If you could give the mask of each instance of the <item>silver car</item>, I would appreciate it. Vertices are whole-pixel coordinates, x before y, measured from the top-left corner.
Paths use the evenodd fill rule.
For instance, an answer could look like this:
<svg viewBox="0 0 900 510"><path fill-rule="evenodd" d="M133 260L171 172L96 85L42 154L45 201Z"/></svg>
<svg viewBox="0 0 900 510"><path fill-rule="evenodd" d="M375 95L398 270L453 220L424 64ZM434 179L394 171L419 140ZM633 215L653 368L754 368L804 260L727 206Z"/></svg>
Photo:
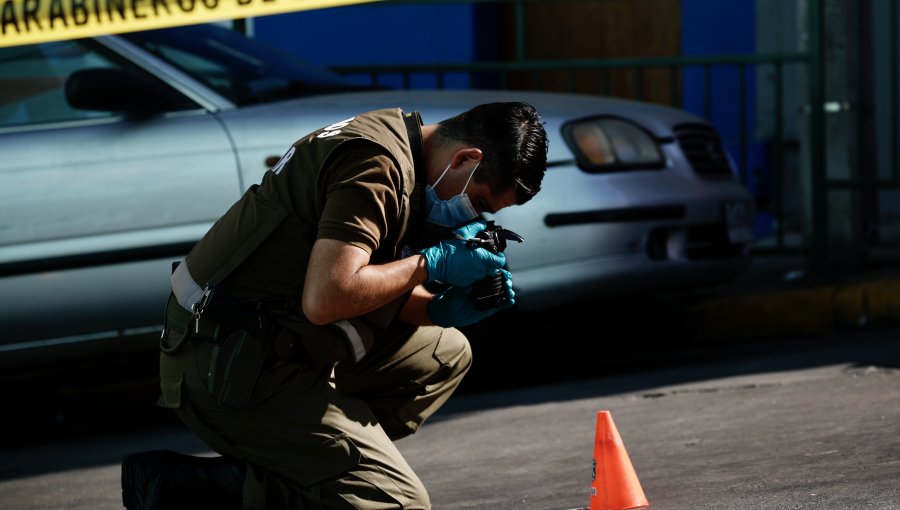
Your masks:
<svg viewBox="0 0 900 510"><path fill-rule="evenodd" d="M736 178L736 169L712 124L684 111L653 104L584 95L463 90L363 90L327 70L307 65L215 24L0 49L0 366L5 372L55 361L74 362L78 356L153 348L160 329L172 261L180 258L223 212L280 157L294 140L313 130L367 110L389 107L420 111L426 124L442 120L479 103L507 100L528 101L542 113L550 139L549 166L541 193L525 206L508 208L489 218L524 237L523 243L510 243L506 253L517 291L518 306L524 311L547 309L580 300L660 291L715 283L734 276L747 266L754 210L752 197Z"/></svg>

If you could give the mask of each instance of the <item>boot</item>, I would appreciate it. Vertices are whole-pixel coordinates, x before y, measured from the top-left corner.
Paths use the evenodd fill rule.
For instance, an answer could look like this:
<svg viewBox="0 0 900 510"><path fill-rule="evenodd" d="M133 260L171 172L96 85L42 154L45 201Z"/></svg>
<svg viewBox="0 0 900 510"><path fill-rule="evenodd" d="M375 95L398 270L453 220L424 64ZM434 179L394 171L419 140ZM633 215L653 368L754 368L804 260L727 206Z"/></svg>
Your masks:
<svg viewBox="0 0 900 510"><path fill-rule="evenodd" d="M228 457L198 457L180 454L169 450L157 450L128 454L123 458L121 481L123 505L128 510L198 510L206 509L227 510L239 510L242 506L242 486L247 471L243 462Z"/></svg>

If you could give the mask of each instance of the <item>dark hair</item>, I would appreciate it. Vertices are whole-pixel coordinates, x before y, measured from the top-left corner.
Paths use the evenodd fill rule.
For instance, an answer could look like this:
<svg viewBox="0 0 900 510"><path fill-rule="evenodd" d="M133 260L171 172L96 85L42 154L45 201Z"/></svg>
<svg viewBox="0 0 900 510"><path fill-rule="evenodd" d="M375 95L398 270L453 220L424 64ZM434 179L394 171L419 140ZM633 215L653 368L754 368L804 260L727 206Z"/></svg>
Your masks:
<svg viewBox="0 0 900 510"><path fill-rule="evenodd" d="M481 150L484 157L472 179L478 182L487 182L494 193L500 194L515 185L517 204L523 204L532 198L540 189L546 166L548 143L541 117L532 105L520 102L495 102L480 105L458 115L440 122L436 132L438 144L443 145L458 141Z"/></svg>

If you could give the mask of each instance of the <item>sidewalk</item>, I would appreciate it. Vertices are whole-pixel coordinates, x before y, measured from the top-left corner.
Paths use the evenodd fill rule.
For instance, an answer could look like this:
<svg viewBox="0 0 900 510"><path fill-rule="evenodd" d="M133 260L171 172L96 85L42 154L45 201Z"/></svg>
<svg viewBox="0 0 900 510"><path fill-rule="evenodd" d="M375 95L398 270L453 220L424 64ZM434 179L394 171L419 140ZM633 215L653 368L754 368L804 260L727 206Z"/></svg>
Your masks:
<svg viewBox="0 0 900 510"><path fill-rule="evenodd" d="M804 272L805 261L799 257L755 255L749 270L733 281L720 286L690 292L691 302L684 307L683 326L685 333L699 340L745 340L869 329L900 324L900 267L873 269L846 275L818 278L809 276Z"/></svg>

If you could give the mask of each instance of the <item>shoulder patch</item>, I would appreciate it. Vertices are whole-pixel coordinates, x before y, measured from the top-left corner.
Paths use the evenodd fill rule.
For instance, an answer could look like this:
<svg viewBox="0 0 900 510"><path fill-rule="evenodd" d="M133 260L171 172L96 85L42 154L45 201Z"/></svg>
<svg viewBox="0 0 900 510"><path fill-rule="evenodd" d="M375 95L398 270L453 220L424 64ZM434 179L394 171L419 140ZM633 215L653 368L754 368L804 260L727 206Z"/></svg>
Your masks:
<svg viewBox="0 0 900 510"><path fill-rule="evenodd" d="M352 117L325 127L321 133L317 135L317 138L325 138L330 137L336 135L340 133L342 128L346 127L346 126L357 117Z"/></svg>
<svg viewBox="0 0 900 510"><path fill-rule="evenodd" d="M295 152L296 149L293 145L272 168L272 172L278 175L283 169L286 163L291 159Z"/></svg>

